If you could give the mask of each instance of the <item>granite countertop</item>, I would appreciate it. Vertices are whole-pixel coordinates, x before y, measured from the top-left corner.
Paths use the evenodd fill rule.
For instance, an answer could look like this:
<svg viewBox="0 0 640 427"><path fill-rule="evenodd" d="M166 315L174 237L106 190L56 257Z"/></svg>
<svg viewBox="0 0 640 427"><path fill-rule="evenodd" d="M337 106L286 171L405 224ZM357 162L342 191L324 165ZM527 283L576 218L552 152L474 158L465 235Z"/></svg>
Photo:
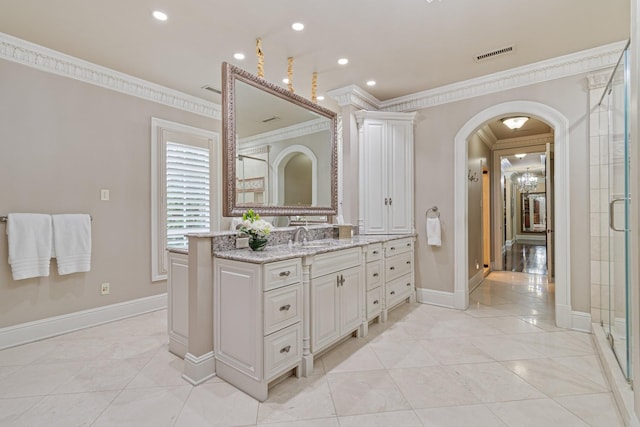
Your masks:
<svg viewBox="0 0 640 427"><path fill-rule="evenodd" d="M414 235L368 235L364 236L355 236L349 239L331 239L315 240L307 242L306 245L292 246L285 244L280 245L268 246L262 251L252 251L250 248L219 251L213 251L214 257L260 264L307 256L355 247L364 246L372 243L383 242L409 237L414 237Z"/></svg>

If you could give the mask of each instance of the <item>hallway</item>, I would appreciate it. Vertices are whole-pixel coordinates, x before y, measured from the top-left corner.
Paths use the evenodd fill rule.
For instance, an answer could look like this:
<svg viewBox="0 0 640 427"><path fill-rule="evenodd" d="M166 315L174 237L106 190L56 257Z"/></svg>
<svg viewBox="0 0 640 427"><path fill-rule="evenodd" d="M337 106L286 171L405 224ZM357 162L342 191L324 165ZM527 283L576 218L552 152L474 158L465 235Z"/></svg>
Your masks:
<svg viewBox="0 0 640 427"><path fill-rule="evenodd" d="M307 378L290 377L271 389L268 401L260 403L216 377L194 388L181 378L183 361L167 352L166 314L163 310L26 345L0 351L0 425L23 426L186 426L367 427L554 426L622 427L608 384L603 375L589 334L555 328L553 318L553 286L546 283L546 276L506 272L492 273L470 296L470 308L465 312L423 304L404 304L391 312L387 324L372 323L367 338L348 340L317 361L313 375Z"/></svg>
<svg viewBox="0 0 640 427"><path fill-rule="evenodd" d="M505 271L529 273L530 274L547 274L547 249L545 243L525 242L516 242L509 248L503 249L503 265Z"/></svg>

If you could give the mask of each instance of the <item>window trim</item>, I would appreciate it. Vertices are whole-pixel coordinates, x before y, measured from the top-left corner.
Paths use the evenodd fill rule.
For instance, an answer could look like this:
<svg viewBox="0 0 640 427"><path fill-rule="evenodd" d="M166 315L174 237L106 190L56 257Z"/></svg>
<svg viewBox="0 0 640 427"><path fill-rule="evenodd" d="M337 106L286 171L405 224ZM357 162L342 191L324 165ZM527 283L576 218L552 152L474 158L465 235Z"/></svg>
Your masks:
<svg viewBox="0 0 640 427"><path fill-rule="evenodd" d="M166 280L168 271L166 218L166 202L164 198L166 175L166 146L163 136L163 131L185 134L189 136L208 139L210 173L210 232L219 231L222 217L220 186L222 173L221 168L221 156L220 137L219 133L166 120L152 117L151 122L151 282Z"/></svg>

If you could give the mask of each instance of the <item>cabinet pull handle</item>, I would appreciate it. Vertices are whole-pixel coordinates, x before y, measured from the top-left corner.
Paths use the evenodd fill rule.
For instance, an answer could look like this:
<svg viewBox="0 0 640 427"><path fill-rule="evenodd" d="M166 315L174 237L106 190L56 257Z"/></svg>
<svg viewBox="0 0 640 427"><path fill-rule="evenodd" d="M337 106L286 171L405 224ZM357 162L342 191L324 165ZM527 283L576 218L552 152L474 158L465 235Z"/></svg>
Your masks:
<svg viewBox="0 0 640 427"><path fill-rule="evenodd" d="M281 355L283 353L288 353L290 351L291 347L290 345L289 345L285 347L280 350Z"/></svg>
<svg viewBox="0 0 640 427"><path fill-rule="evenodd" d="M371 253L375 254L373 255L378 254L378 251L376 250Z"/></svg>
<svg viewBox="0 0 640 427"><path fill-rule="evenodd" d="M411 264L411 261L407 261L406 264L409 265Z"/></svg>
<svg viewBox="0 0 640 427"><path fill-rule="evenodd" d="M289 310L291 306L290 304L285 304L287 305L281 306L279 310L282 311L287 311Z"/></svg>
<svg viewBox="0 0 640 427"><path fill-rule="evenodd" d="M343 286L345 281L344 277L341 273L340 278L340 282L341 286Z"/></svg>
<svg viewBox="0 0 640 427"><path fill-rule="evenodd" d="M391 291L390 294L391 295L395 295L395 291Z"/></svg>
<svg viewBox="0 0 640 427"><path fill-rule="evenodd" d="M393 199L389 198L389 205L392 205L392 200Z"/></svg>
<svg viewBox="0 0 640 427"><path fill-rule="evenodd" d="M379 301L378 300L374 300L373 303L375 305L379 304Z"/></svg>
<svg viewBox="0 0 640 427"><path fill-rule="evenodd" d="M283 271L281 272L280 272L279 276L282 277L287 277L292 273L289 271Z"/></svg>
<svg viewBox="0 0 640 427"><path fill-rule="evenodd" d="M406 286L409 287L411 286L411 283L407 283Z"/></svg>
<svg viewBox="0 0 640 427"><path fill-rule="evenodd" d="M392 266L391 265L390 270L395 270L395 268L396 267Z"/></svg>
<svg viewBox="0 0 640 427"><path fill-rule="evenodd" d="M395 247L390 247L390 251L391 249L392 251L396 249Z"/></svg>
<svg viewBox="0 0 640 427"><path fill-rule="evenodd" d="M378 273L374 273L373 276L373 277L377 277L380 275Z"/></svg>
<svg viewBox="0 0 640 427"><path fill-rule="evenodd" d="M410 247L411 245L411 243L407 243L407 245L405 246Z"/></svg>
<svg viewBox="0 0 640 427"><path fill-rule="evenodd" d="M338 276L336 277L337 283L337 287L341 286L340 285L340 276Z"/></svg>
<svg viewBox="0 0 640 427"><path fill-rule="evenodd" d="M388 204L388 198L383 199L386 201L384 202L386 207Z"/></svg>

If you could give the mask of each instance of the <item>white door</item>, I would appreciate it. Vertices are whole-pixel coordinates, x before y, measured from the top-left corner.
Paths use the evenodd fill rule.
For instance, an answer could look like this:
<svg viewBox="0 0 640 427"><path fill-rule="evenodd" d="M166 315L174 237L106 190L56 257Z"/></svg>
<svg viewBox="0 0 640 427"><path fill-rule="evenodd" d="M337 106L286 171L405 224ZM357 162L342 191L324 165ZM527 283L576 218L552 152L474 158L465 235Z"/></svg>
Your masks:
<svg viewBox="0 0 640 427"><path fill-rule="evenodd" d="M387 192L385 142L386 125L384 121L367 120L364 125L364 143L360 146L362 163L360 166L364 172L361 176L362 197L363 201L361 207L364 211L365 224L364 229L364 234L387 234L387 213L388 197Z"/></svg>
<svg viewBox="0 0 640 427"><path fill-rule="evenodd" d="M553 283L554 273L554 218L553 214L554 208L554 195L553 191L554 181L554 148L552 143L546 143L545 173L546 205L546 245L548 281Z"/></svg>
<svg viewBox="0 0 640 427"><path fill-rule="evenodd" d="M356 328L363 322L362 298L364 293L363 290L363 279L360 267L354 267L349 269L345 270L340 273L341 278L340 295L340 334Z"/></svg>
<svg viewBox="0 0 640 427"><path fill-rule="evenodd" d="M312 327L311 336L311 351L315 351L338 338L340 332L339 327L339 313L338 309L339 299L339 274L335 273L315 278L311 281L311 299L312 303L311 310Z"/></svg>
<svg viewBox="0 0 640 427"><path fill-rule="evenodd" d="M405 122L398 122L388 121L387 155L388 163L387 175L388 195L388 233L393 234L401 234L413 232L411 223L412 213L413 175L412 125Z"/></svg>

